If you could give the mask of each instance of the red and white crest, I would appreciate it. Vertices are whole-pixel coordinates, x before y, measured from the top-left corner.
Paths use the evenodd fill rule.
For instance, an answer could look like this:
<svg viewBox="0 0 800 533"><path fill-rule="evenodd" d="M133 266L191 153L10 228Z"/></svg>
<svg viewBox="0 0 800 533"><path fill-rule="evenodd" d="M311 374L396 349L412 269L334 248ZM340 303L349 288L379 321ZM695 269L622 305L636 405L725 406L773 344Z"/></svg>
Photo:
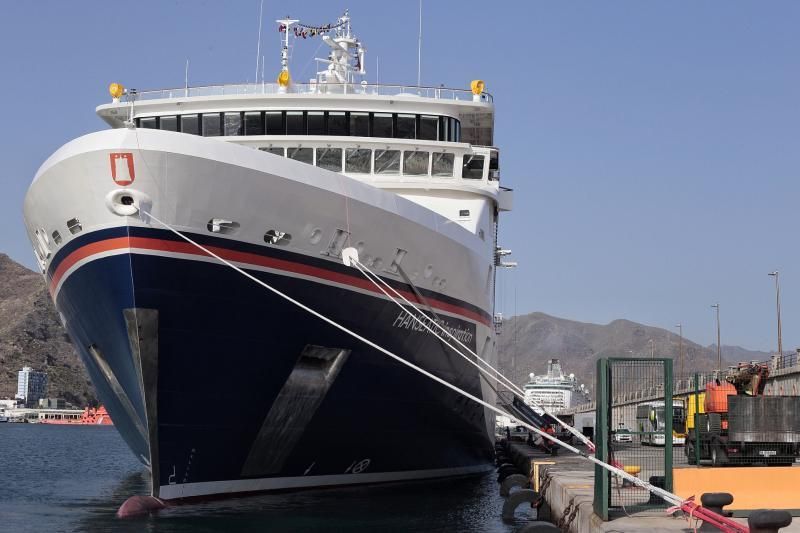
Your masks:
<svg viewBox="0 0 800 533"><path fill-rule="evenodd" d="M119 185L124 186L130 185L135 180L135 174L133 157L132 153L109 153L110 159L111 175L114 182Z"/></svg>

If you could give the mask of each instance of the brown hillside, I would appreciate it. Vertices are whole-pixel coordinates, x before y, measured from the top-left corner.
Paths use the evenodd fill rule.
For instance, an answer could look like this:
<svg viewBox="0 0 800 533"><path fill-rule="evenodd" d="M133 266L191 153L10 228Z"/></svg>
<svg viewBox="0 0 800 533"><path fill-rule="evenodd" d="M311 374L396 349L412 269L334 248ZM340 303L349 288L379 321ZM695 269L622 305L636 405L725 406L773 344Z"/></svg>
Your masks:
<svg viewBox="0 0 800 533"><path fill-rule="evenodd" d="M13 397L16 392L17 372L25 365L48 372L49 384L48 396L64 398L75 405L81 406L96 402L94 392L84 368L57 316L41 275L31 271L10 259L6 254L0 254L0 397Z"/></svg>

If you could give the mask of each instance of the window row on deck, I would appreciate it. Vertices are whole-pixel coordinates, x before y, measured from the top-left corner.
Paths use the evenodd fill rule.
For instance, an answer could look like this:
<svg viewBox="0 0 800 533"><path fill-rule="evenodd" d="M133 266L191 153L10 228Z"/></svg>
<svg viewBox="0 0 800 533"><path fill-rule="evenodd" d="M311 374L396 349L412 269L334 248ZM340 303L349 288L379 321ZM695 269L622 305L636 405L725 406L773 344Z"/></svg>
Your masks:
<svg viewBox="0 0 800 533"><path fill-rule="evenodd" d="M461 122L453 117L419 114L337 111L242 111L176 115L136 118L136 127L167 130L205 136L294 135L326 135L413 139L436 141L461 142Z"/></svg>
<svg viewBox="0 0 800 533"><path fill-rule="evenodd" d="M344 172L350 174L399 175L410 176L454 177L454 169L457 159L455 154L447 152L432 152L416 150L320 147L316 148L306 147L271 147L258 148L264 151L336 172ZM466 154L458 157L461 168L460 176L464 179L480 180L484 178L485 155ZM497 152L493 151L490 156L489 179L495 179L498 164Z"/></svg>

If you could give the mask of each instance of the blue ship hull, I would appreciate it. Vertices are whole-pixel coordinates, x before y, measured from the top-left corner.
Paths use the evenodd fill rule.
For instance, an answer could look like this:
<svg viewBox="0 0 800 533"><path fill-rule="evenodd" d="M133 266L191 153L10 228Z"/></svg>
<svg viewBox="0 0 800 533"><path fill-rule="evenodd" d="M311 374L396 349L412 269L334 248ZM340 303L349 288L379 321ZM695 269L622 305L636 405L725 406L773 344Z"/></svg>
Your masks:
<svg viewBox="0 0 800 533"><path fill-rule="evenodd" d="M484 408L395 361L311 315L195 249L170 232L147 228L121 227L85 233L64 246L54 258L47 273L57 307L105 406L133 452L152 469L154 495L169 499L286 488L412 479L486 471L493 457ZM415 327L394 303L377 296L357 271L333 261L217 237L190 235L197 241L261 266L247 269L251 274L328 317L474 395L482 398L479 372L432 335ZM476 319L487 324L490 316L484 310L423 290L422 295L453 311L442 319L474 351L476 344ZM387 278L398 289L410 291L409 285Z"/></svg>

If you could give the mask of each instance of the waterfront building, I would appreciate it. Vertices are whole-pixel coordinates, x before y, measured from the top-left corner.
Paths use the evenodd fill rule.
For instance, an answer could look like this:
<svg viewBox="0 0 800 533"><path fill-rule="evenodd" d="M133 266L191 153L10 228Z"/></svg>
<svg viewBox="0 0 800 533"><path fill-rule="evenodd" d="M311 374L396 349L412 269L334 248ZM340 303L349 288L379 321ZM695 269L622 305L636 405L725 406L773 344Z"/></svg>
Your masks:
<svg viewBox="0 0 800 533"><path fill-rule="evenodd" d="M41 409L66 409L67 405L66 400L62 398L42 398L38 400L38 407Z"/></svg>
<svg viewBox="0 0 800 533"><path fill-rule="evenodd" d="M48 380L47 373L33 370L33 368L27 366L18 372L18 385L16 398L23 400L26 406L35 405L39 400L45 396L47 389Z"/></svg>

